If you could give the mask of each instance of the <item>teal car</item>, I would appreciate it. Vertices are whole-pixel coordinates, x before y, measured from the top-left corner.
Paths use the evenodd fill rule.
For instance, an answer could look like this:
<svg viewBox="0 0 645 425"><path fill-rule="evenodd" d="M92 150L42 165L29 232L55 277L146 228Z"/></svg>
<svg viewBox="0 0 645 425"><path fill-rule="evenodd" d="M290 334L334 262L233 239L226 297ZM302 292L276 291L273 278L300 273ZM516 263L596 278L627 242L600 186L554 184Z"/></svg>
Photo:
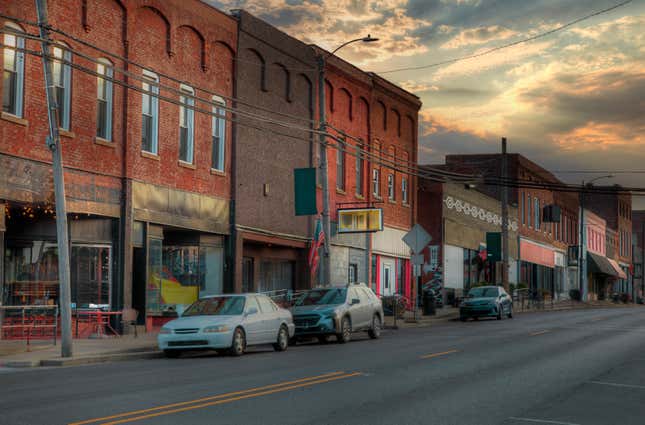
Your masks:
<svg viewBox="0 0 645 425"><path fill-rule="evenodd" d="M468 318L491 317L496 317L499 321L505 316L512 319L513 311L512 299L509 295L502 287L494 286L484 286L471 289L462 303L460 307L460 320L465 322Z"/></svg>

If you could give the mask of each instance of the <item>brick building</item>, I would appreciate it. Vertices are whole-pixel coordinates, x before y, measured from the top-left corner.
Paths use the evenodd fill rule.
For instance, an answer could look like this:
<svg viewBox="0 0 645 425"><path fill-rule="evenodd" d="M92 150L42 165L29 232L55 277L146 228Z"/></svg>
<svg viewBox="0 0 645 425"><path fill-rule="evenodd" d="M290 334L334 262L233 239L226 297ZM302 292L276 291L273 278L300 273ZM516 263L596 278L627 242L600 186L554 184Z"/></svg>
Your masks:
<svg viewBox="0 0 645 425"><path fill-rule="evenodd" d="M404 171L405 164L395 171L385 163L389 161L416 163L417 154L417 133L418 111L421 105L419 98L372 73L366 73L333 55L326 60L326 110L330 133L335 133L344 141L340 143L342 149L328 148L330 186L330 208L332 223L331 256L333 284L355 281L368 282L378 294L389 295L396 293L410 295L411 286L410 251L401 239L414 223L416 179ZM336 230L337 209L366 206L382 207L384 230L371 234L338 234ZM366 158L357 153L357 147L368 153Z"/></svg>
<svg viewBox="0 0 645 425"><path fill-rule="evenodd" d="M634 210L632 213L632 248L633 258L632 262L633 266L633 278L634 286L636 289L637 297L641 298L645 297L645 281L643 273L643 260L645 257L645 210Z"/></svg>
<svg viewBox="0 0 645 425"><path fill-rule="evenodd" d="M517 207L519 227L519 247L518 282L527 284L532 290L550 294L557 297L567 297L569 290L577 287L577 268L567 256L568 247L578 243L578 217L579 203L576 196L551 190L547 187L523 187L508 187L509 203ZM499 177L501 168L501 154L483 154L481 155L447 155L445 168L454 171L474 173L488 177ZM508 154L508 178L527 181L533 184L557 184L562 183L547 170L519 154ZM560 221L555 223L544 222L543 217L544 206L555 205L559 206L562 212ZM499 186L489 185L476 188L497 199L502 199Z"/></svg>
<svg viewBox="0 0 645 425"><path fill-rule="evenodd" d="M57 44L52 53L62 60L54 64L54 76L60 109L60 124L71 242L72 303L79 308L97 304L113 309L134 307L151 328L201 294L222 292L224 277L224 248L229 230L231 124L191 109L190 106L214 111L233 94L233 73L238 23L233 19L200 1L106 0L90 4L86 1L49 1L49 23L68 34L51 33ZM0 201L6 211L6 226L0 228L0 239L3 243L5 273L0 273L3 304L57 303L58 280L50 153L44 143L48 129L41 59L20 52L11 55L11 77L3 85L3 109L0 124ZM31 21L37 20L34 3L0 1L2 13ZM37 42L5 34L3 42L39 51ZM99 76L103 75L125 81L143 91L128 90ZM119 56L114 58L83 44L87 42ZM35 28L23 27L4 21L5 26L33 33ZM206 99L207 103L190 99L191 95ZM125 78L119 70L125 68L131 75Z"/></svg>
<svg viewBox="0 0 645 425"><path fill-rule="evenodd" d="M235 129L233 200L233 209L235 241L235 284L233 289L237 292L268 291L284 289L302 289L310 286L310 275L307 263L307 254L313 226L311 216L295 216L294 185L294 168L314 167L317 141L310 132L284 128L262 123L262 127L272 128L291 137L265 131L244 124L257 126L261 123L241 115ZM235 95L239 102L237 106L240 110L263 115L300 127L314 128L316 77L316 62L313 48L291 37L244 11L234 11L239 24L238 47L240 66L236 67ZM249 105L261 107L263 111Z"/></svg>

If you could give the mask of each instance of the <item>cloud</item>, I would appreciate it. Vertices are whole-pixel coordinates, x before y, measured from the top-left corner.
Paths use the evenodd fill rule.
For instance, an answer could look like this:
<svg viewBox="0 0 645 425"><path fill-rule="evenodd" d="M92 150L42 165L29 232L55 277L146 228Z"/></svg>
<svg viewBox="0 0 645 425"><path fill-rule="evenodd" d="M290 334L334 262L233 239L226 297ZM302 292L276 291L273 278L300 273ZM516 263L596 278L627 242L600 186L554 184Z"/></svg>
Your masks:
<svg viewBox="0 0 645 425"><path fill-rule="evenodd" d="M473 28L462 30L457 36L440 46L444 49L455 49L470 45L483 44L495 40L502 40L507 39L518 34L517 32L498 25L493 25L493 26Z"/></svg>

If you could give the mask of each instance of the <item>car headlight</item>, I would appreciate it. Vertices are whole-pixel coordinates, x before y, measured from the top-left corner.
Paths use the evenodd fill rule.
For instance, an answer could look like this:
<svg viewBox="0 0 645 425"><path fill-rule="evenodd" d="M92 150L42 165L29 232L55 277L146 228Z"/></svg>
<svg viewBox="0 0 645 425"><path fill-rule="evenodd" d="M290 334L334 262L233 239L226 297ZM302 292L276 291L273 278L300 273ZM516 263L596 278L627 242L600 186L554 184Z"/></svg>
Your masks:
<svg viewBox="0 0 645 425"><path fill-rule="evenodd" d="M165 327L162 327L159 332L159 334L172 334L173 332L173 330Z"/></svg>
<svg viewBox="0 0 645 425"><path fill-rule="evenodd" d="M209 326L202 329L203 334L204 333L216 333L227 332L229 329L229 327L225 325L217 325L215 326Z"/></svg>

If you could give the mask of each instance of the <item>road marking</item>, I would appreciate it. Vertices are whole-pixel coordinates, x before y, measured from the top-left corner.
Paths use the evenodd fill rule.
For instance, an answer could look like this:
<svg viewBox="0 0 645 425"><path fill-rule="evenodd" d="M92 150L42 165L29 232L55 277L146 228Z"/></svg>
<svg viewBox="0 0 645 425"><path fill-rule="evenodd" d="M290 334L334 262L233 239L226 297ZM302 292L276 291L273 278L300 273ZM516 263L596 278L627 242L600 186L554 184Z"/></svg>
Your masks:
<svg viewBox="0 0 645 425"><path fill-rule="evenodd" d="M645 389L645 386L640 385L624 384L608 382L598 381L590 381L588 382L592 384L603 385L618 387L628 388Z"/></svg>
<svg viewBox="0 0 645 425"><path fill-rule="evenodd" d="M575 424L575 423L556 421L528 418L512 417L508 418L512 420L517 420L526 422L539 423L547 424L564 425L581 425L579 424Z"/></svg>
<svg viewBox="0 0 645 425"><path fill-rule="evenodd" d="M283 386L275 389L247 394L190 406L167 410L129 418L108 422L104 422L100 425L116 425L124 423L137 421L170 414L176 413L218 405L240 400L268 395L276 393L288 391L294 389L310 386L352 377L362 375L362 372L353 372L355 373L344 374L322 379L302 383L289 386Z"/></svg>
<svg viewBox="0 0 645 425"><path fill-rule="evenodd" d="M200 398L193 400L163 405L151 408L122 413L109 416L85 420L68 424L69 425L83 425L92 423L101 422L108 420L150 412L207 401L220 399L228 397L257 392L280 387L283 387L305 382L316 381L327 378L339 376L346 376L345 372L338 371L310 377L274 384L238 391Z"/></svg>
<svg viewBox="0 0 645 425"><path fill-rule="evenodd" d="M450 350L448 351L442 352L429 354L421 356L420 358L423 359L428 359L446 355L454 353L459 352L459 350Z"/></svg>
<svg viewBox="0 0 645 425"><path fill-rule="evenodd" d="M548 330L544 330L535 332L529 334L529 336L536 336L548 333L549 332L551 332Z"/></svg>

